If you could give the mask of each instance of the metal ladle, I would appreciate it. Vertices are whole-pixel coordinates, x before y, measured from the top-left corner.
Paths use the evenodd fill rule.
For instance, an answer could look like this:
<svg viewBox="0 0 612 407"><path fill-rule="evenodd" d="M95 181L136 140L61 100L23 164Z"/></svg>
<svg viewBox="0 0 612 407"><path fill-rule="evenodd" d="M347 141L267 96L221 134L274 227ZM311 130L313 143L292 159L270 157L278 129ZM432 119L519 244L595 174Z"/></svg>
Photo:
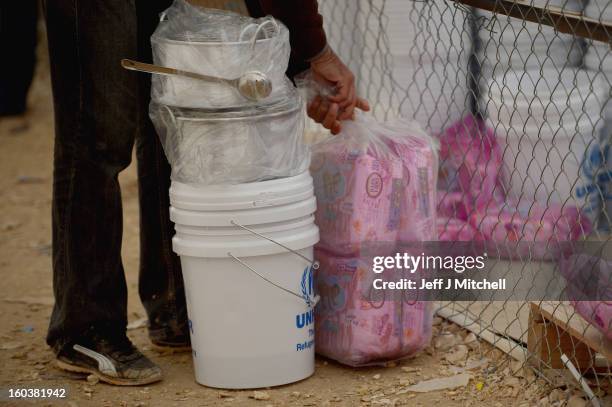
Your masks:
<svg viewBox="0 0 612 407"><path fill-rule="evenodd" d="M171 76L181 76L209 82L223 82L237 89L242 96L251 101L259 101L268 97L272 91L272 84L269 78L263 73L259 71L249 71L242 74L239 78L231 79L220 78L186 71L172 68L159 66L127 59L122 59L121 64L123 68L136 71Z"/></svg>

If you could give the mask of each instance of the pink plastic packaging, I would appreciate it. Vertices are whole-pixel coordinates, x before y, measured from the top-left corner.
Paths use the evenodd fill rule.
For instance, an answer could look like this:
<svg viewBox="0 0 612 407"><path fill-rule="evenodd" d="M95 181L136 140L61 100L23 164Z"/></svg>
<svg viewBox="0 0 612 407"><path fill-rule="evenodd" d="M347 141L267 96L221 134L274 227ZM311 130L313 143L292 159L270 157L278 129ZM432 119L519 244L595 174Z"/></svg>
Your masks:
<svg viewBox="0 0 612 407"><path fill-rule="evenodd" d="M398 240L403 243L410 242L416 242L435 241L437 236L436 223L436 208L437 204L436 195L437 190L438 162L437 152L431 141L425 138L411 137L400 143L394 143L394 147L403 162L404 170L404 195L402 200Z"/></svg>
<svg viewBox="0 0 612 407"><path fill-rule="evenodd" d="M436 234L436 206L437 148L432 138L426 134L413 122L402 120L384 123L379 123L367 117L360 116L354 121L346 121L341 134L314 145L311 172L313 177L318 206L315 216L322 237L318 247L338 255L357 255L365 244L375 243L381 256L384 245L388 246L388 252L393 251L397 240L406 242L435 240Z"/></svg>
<svg viewBox="0 0 612 407"><path fill-rule="evenodd" d="M479 231L492 249L503 248L498 252L503 257L539 260L554 260L560 255L561 243L574 241L591 232L591 224L587 218L580 215L580 211L574 207L563 207L558 204L551 203L546 207L536 202L522 202L518 203L510 198L506 204L495 207L491 204L485 213L475 212L470 216L470 224Z"/></svg>
<svg viewBox="0 0 612 407"><path fill-rule="evenodd" d="M440 136L441 171L439 185L442 190L438 192L440 199L438 203L439 216L453 218L466 221L478 232L475 238L484 240L490 249L495 250L498 256L504 258L524 258L528 256L532 259L550 260L559 255L559 246L564 242L576 240L591 233L591 223L576 207L551 203L545 204L517 200L506 196L502 181L502 152L492 130L481 121L469 116L452 126ZM438 223L440 240L467 239L467 235L459 236L458 228L462 224L453 220L442 229L442 221Z"/></svg>
<svg viewBox="0 0 612 407"><path fill-rule="evenodd" d="M410 302L392 298L378 298L371 292L373 279L379 276L373 273L371 261L362 257L352 258L336 257L317 249L315 256L321 265L315 274L315 285L321 299L316 309L316 349L317 353L351 366L363 366L411 356L425 347L430 342L432 321L432 309L429 303L422 301Z"/></svg>
<svg viewBox="0 0 612 407"><path fill-rule="evenodd" d="M400 208L403 177L401 160L392 158L379 159L370 151L363 152L350 150L338 144L334 144L314 155L311 169L317 201L316 222L320 230L321 239L317 247L344 255L357 254L365 242L388 243L391 251L395 243L400 225Z"/></svg>
<svg viewBox="0 0 612 407"><path fill-rule="evenodd" d="M481 239L477 231L468 223L459 219L444 217L438 217L437 222L438 241L468 241L479 240Z"/></svg>
<svg viewBox="0 0 612 407"><path fill-rule="evenodd" d="M446 130L440 137L440 159L442 163L439 184L442 189L449 191L457 191L465 194L464 198L467 206L484 212L489 205L503 204L505 194L502 182L502 171L503 155L493 131L482 122L471 116L467 116Z"/></svg>
<svg viewBox="0 0 612 407"><path fill-rule="evenodd" d="M400 243L436 240L436 195L437 155L435 143L412 122L400 120L393 122L379 123L359 115L357 120L344 122L342 134L314 145L311 168L317 200L316 220L321 236L314 255L321 264L315 275L316 286L321 299L316 309L316 349L318 353L348 365L357 366L381 363L414 355L429 343L431 332L432 306L423 300L411 303L400 298L387 298L391 293L375 291L371 284L375 278L392 273L389 277L393 280L393 270L377 276L372 269L372 258L367 253L382 256L396 252Z"/></svg>
<svg viewBox="0 0 612 407"><path fill-rule="evenodd" d="M459 220L466 221L468 220L471 210L468 203L466 200L466 195L461 192L457 192L441 190L437 192L438 201L437 212L438 216L449 218L455 218Z"/></svg>

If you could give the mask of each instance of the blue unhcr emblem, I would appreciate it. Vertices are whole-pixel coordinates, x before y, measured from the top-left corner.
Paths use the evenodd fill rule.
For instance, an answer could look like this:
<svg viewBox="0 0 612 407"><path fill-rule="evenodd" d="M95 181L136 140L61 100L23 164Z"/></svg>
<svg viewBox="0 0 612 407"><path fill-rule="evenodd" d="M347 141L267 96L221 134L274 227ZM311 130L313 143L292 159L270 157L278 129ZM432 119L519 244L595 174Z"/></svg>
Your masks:
<svg viewBox="0 0 612 407"><path fill-rule="evenodd" d="M309 307L313 307L312 300L314 296L314 270L312 265L305 268L302 277L301 282L301 286L302 296L306 302Z"/></svg>

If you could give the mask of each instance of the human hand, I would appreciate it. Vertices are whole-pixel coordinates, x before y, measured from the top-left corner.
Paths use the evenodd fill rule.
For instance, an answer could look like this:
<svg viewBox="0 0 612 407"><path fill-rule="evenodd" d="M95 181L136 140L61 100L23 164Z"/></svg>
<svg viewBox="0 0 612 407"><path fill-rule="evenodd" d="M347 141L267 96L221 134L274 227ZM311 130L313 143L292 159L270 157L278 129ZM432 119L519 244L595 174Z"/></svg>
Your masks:
<svg viewBox="0 0 612 407"><path fill-rule="evenodd" d="M316 81L334 89L334 94L325 97L317 96L309 103L307 110L308 114L312 119L321 124L332 132L332 134L338 134L341 129L341 121L354 118L354 109L358 108L364 111L368 111L370 107L366 100L357 97L355 86L355 78L352 72L348 68L329 47L323 53L311 61L311 70Z"/></svg>

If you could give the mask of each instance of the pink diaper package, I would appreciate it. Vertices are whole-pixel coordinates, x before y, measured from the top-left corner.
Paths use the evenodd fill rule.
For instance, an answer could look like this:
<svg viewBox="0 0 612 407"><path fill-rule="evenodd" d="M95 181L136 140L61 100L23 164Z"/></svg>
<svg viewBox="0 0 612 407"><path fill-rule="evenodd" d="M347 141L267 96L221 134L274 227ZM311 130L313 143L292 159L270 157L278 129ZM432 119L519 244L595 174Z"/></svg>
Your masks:
<svg viewBox="0 0 612 407"><path fill-rule="evenodd" d="M460 241L464 242L477 240L481 240L481 238L476 230L468 223L462 220L456 218L442 217L437 217L437 225L438 241Z"/></svg>
<svg viewBox="0 0 612 407"><path fill-rule="evenodd" d="M436 223L436 200L438 168L438 158L436 149L427 138L415 137L409 137L402 143L394 143L394 147L401 158L404 166L404 195L402 201L400 216L400 227L398 238L401 243L435 241L437 236Z"/></svg>
<svg viewBox="0 0 612 407"><path fill-rule="evenodd" d="M466 196L463 192L440 190L437 193L438 202L437 211L438 216L459 219L457 220L467 221L471 212L471 207L467 201Z"/></svg>
<svg viewBox="0 0 612 407"><path fill-rule="evenodd" d="M373 293L371 288L373 279L381 276L372 272L371 258L367 260L363 257L337 257L317 249L315 256L321 265L315 275L316 289L321 298L316 308L316 352L349 366L360 366L383 363L387 361L411 356L424 348L430 342L432 322L432 312L431 303L423 301L404 301L394 298L385 298L385 293Z"/></svg>
<svg viewBox="0 0 612 407"><path fill-rule="evenodd" d="M505 194L502 182L502 174L503 154L493 131L483 121L470 116L466 117L447 129L440 137L440 149L441 171L439 183L442 190L462 192L468 205L482 211L491 205L503 203Z"/></svg>
<svg viewBox="0 0 612 407"><path fill-rule="evenodd" d="M605 335L608 340L612 340L612 301L577 301L572 304L576 310L582 317L588 321L601 332Z"/></svg>
<svg viewBox="0 0 612 407"><path fill-rule="evenodd" d="M438 196L438 213L440 217L455 219L457 221L438 222L438 233L441 240L459 239L463 240L468 238L469 232L459 235L459 230L466 230L461 222L468 222L476 232L475 239L482 239L501 258L524 258L529 255L531 259L550 260L559 255L559 246L564 242L577 240L591 232L591 222L574 206L557 204L520 201L506 195L502 180L503 155L493 131L480 120L468 116L452 126L440 136L440 150L441 166Z"/></svg>
<svg viewBox="0 0 612 407"><path fill-rule="evenodd" d="M437 151L433 140L412 122L401 120L385 123L380 123L360 115L355 121L346 121L341 134L314 145L311 168L318 208L315 215L321 238L318 247L338 255L353 256L359 254L364 245L375 243L380 255L384 255L382 247L387 246L389 251L394 250L397 239L406 242L436 240L436 201Z"/></svg>
<svg viewBox="0 0 612 407"><path fill-rule="evenodd" d="M553 260L558 258L563 243L577 240L591 232L591 225L589 220L581 215L578 209L570 206L564 207L558 204L550 203L547 207L535 202L517 202L510 198L505 204L496 207L490 206L485 213L475 212L470 216L470 224L479 231L489 247L493 250L497 250L502 257L522 259L530 258L534 260Z"/></svg>
<svg viewBox="0 0 612 407"><path fill-rule="evenodd" d="M403 172L401 160L391 157L384 159L378 158L373 151L363 151L347 148L339 144L332 144L314 154L311 167L317 201L316 222L319 228L321 238L318 247L340 254L349 255L358 253L364 243L375 242L389 245L391 251L397 238L400 225L400 210Z"/></svg>
<svg viewBox="0 0 612 407"><path fill-rule="evenodd" d="M430 303L423 301L410 302L401 298L386 298L387 291L373 289L372 282L383 274L374 274L372 256L385 256L397 252L401 243L436 240L436 208L437 148L433 140L423 132L412 122L401 120L379 123L360 115L355 121L344 121L341 134L314 145L311 169L317 201L315 219L320 231L320 241L317 245L315 257L321 264L315 275L315 283L321 299L316 308L316 349L317 353L351 366L378 364L414 355L428 344L431 336L432 308Z"/></svg>

